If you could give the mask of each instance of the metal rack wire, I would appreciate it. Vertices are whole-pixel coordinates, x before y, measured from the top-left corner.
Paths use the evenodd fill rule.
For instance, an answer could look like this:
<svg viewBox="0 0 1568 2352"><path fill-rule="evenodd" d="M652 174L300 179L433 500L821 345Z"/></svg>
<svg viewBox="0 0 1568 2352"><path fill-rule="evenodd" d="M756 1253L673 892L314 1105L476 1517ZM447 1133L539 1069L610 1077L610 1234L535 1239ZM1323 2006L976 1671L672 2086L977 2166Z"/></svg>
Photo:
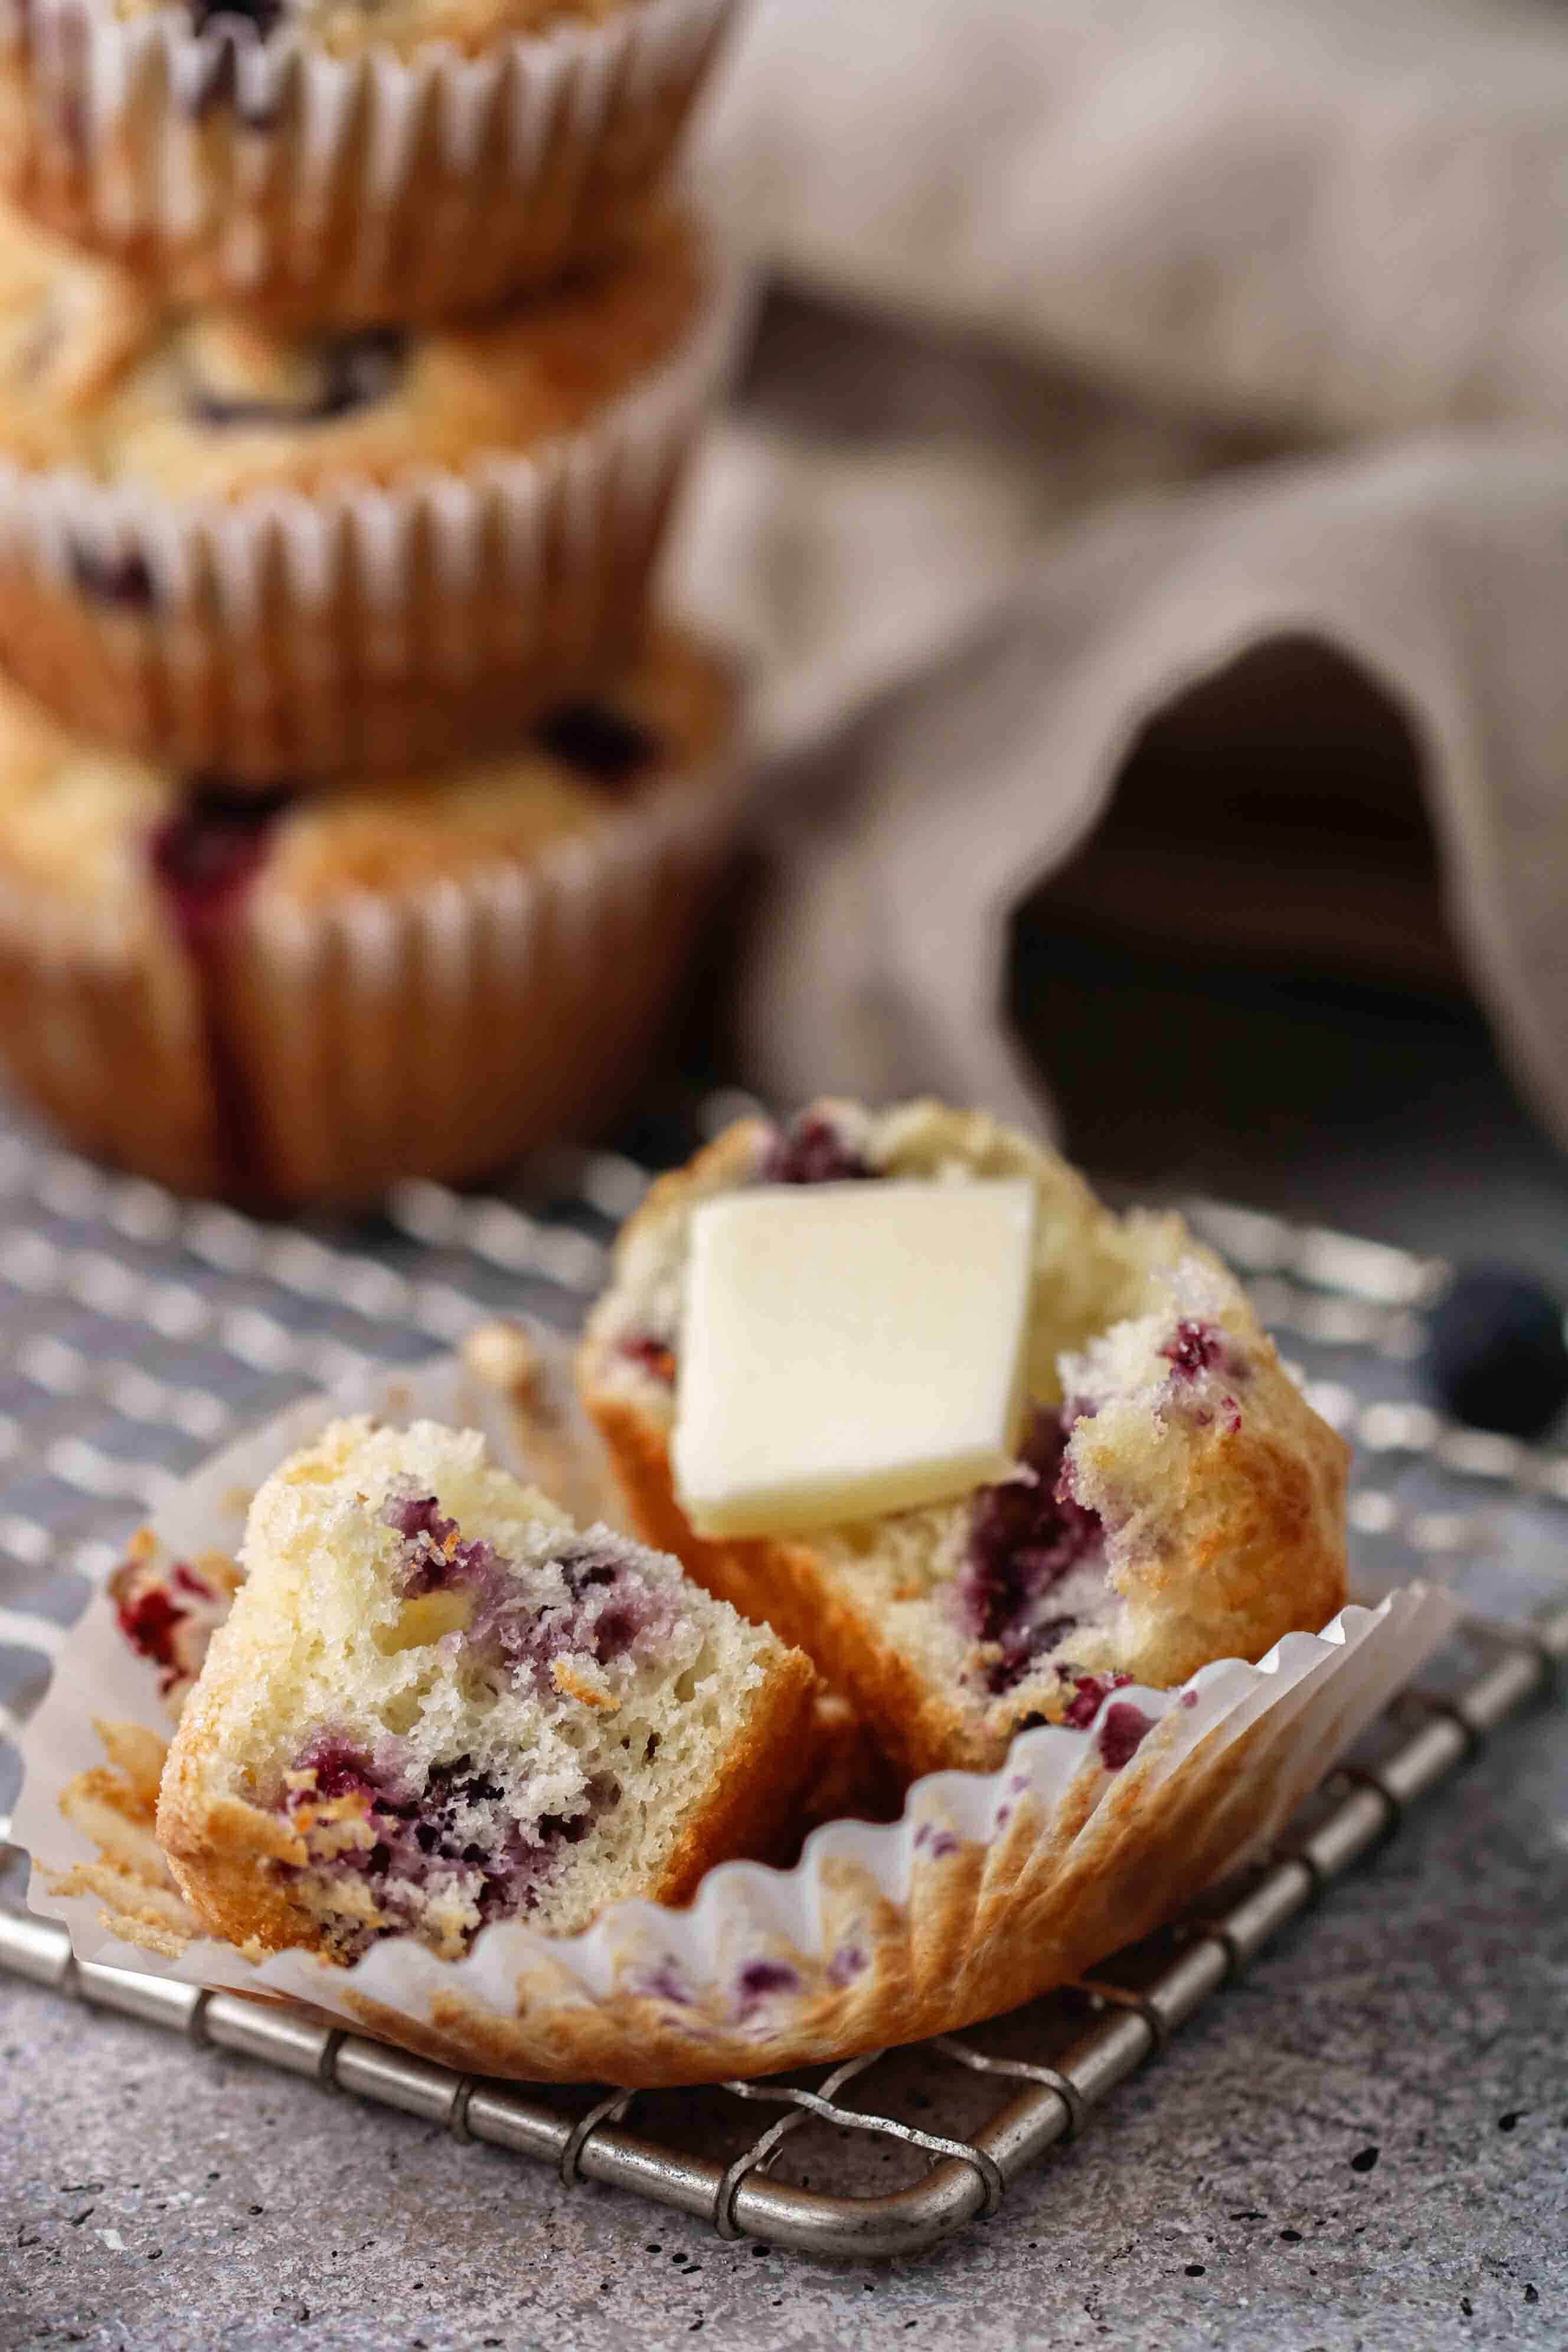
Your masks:
<svg viewBox="0 0 1568 2352"><path fill-rule="evenodd" d="M1445 1423L1410 1389L1423 1313L1448 1278L1446 1266L1392 1248L1202 1202L1188 1214L1248 1280L1267 1321L1300 1352L1312 1401L1358 1442L1366 1471L1352 1496L1359 1581L1373 1591L1422 1567L1451 1575L1468 1602L1463 1665L1445 1695L1405 1701L1277 1853L1183 1926L1010 2019L901 2053L866 2055L826 2073L689 2094L560 2094L476 2080L273 2006L75 1960L58 1924L0 1908L0 1969L445 2126L458 2134L708 2219L718 2231L837 2258L911 2252L994 2209L1019 2171L1081 2127L1093 2108L1337 1878L1394 1831L1407 1806L1445 1781L1500 1725L1540 1697L1568 1654L1561 1567L1568 1456ZM0 1132L0 1299L12 1345L0 1378L0 1557L10 1602L0 1609L0 1734L17 1731L88 1591L119 1556L119 1538L183 1471L237 1426L374 1362L444 1347L498 1307L570 1325L602 1278L608 1226L640 1197L645 1171L617 1154L580 1155L547 1172L534 1205L461 1197L428 1185L401 1187L377 1226L353 1234L271 1228L100 1171L16 1132Z"/></svg>

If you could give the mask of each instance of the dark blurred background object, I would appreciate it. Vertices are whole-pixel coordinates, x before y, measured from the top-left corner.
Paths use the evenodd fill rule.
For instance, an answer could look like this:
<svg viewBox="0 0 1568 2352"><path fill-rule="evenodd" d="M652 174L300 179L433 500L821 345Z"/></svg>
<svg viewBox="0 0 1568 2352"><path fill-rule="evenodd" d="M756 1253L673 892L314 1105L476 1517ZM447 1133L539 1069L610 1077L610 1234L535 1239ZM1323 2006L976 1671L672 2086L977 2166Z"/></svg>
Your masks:
<svg viewBox="0 0 1568 2352"><path fill-rule="evenodd" d="M1009 982L1011 1017L1052 1084L1063 1125L1079 1156L1134 1186L1175 1186L1267 1202L1281 1211L1446 1252L1475 1246L1476 1191L1485 1185L1487 1219L1545 1276L1568 1267L1568 1192L1559 1155L1521 1103L1469 988L1445 905L1442 870L1408 727L1373 684L1316 645L1281 641L1248 655L1159 716L1131 749L1105 822L1014 917ZM1115 1072L1136 1072L1136 1087L1106 1083Z"/></svg>
<svg viewBox="0 0 1568 2352"><path fill-rule="evenodd" d="M1479 1265L1463 1269L1434 1309L1428 1326L1424 1368L1434 1399L1458 1423L1530 1440L1539 1439L1549 1430L1568 1400L1568 1334L1563 1299L1506 1267Z"/></svg>

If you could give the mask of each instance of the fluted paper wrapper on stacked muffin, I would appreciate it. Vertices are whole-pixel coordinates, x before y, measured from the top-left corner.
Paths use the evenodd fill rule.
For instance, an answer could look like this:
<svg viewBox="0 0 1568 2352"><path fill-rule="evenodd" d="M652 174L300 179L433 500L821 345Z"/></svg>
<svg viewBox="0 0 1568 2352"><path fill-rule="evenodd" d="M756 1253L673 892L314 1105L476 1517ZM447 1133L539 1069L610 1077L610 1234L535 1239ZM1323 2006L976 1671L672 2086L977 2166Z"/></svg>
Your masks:
<svg viewBox="0 0 1568 2352"><path fill-rule="evenodd" d="M0 690L0 751L16 779L37 772L42 846L29 845L17 815L0 848L0 1012L11 1075L79 1148L182 1190L264 1206L374 1201L393 1174L474 1179L608 1113L637 1073L669 1003L739 812L731 683L724 664L679 636L655 630L608 705L564 706L560 720L643 762L603 785L539 744L420 778L346 786L276 809L260 800L192 816L180 778L78 745L14 696ZM77 809L54 857L51 798Z"/></svg>
<svg viewBox="0 0 1568 2352"><path fill-rule="evenodd" d="M1215 1662L1173 1690L1119 1690L1151 1726L1126 1759L1097 1725L1023 1731L997 1771L936 1773L914 1783L897 1822L836 1822L815 1831L793 1870L734 1861L712 1869L685 1910L623 1902L572 1938L541 1937L520 1919L487 1928L463 1960L444 1962L408 1938L383 1940L350 1969L291 1949L257 1962L195 1930L152 1842L145 1785L172 1727L155 1671L127 1648L107 1595L95 1598L71 1638L24 1746L26 1779L13 1832L34 1856L30 1901L68 1923L78 1957L308 2005L315 2012L464 2069L501 2076L654 2085L765 2074L960 2027L1068 1980L1173 1916L1237 1859L1267 1843L1452 1627L1456 1610L1444 1593L1416 1584L1370 1608L1347 1606L1319 1634L1289 1633L1258 1664ZM586 1517L605 1490L604 1462L573 1403L566 1349L540 1343L549 1412L518 1418L502 1392L450 1360L374 1380L331 1400L306 1400L183 1484L153 1522L165 1553L189 1561L237 1549L248 1494L290 1452L343 1409L368 1410L399 1425L420 1416L484 1428L494 1456ZM97 1724L113 1725L109 1766Z"/></svg>
<svg viewBox="0 0 1568 2352"><path fill-rule="evenodd" d="M310 324L422 320L470 311L608 251L658 192L731 14L733 0L630 0L601 9L555 10L469 9L446 37L421 39L416 20L395 47L369 11L363 38L318 37L309 23L269 24L265 41L243 16L177 7L118 8L112 0L6 0L0 64L0 177L21 203L61 233L126 259L179 301L236 300Z"/></svg>
<svg viewBox="0 0 1568 2352"><path fill-rule="evenodd" d="M659 356L576 424L517 450L477 445L462 457L422 457L416 439L386 479L342 460L308 492L279 482L227 495L93 478L75 464L0 460L0 658L21 682L84 730L133 752L242 785L415 767L467 747L508 740L541 707L635 638L674 497L697 434L722 390L746 311L742 278L703 232L689 246L697 291L683 325ZM584 333L595 331L596 282L568 293Z"/></svg>

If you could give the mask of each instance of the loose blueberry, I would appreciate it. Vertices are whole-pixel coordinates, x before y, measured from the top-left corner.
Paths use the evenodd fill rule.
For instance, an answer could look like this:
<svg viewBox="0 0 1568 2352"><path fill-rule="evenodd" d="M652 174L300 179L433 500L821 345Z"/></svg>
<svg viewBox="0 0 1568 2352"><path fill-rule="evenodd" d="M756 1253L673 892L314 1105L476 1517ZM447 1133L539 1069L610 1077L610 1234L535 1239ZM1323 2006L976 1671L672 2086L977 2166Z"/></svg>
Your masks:
<svg viewBox="0 0 1568 2352"><path fill-rule="evenodd" d="M1466 1424L1531 1440L1542 1436L1568 1402L1568 1346L1563 1304L1532 1279L1506 1268L1480 1265L1462 1270L1431 1315L1423 1365L1428 1390L1450 1416Z"/></svg>

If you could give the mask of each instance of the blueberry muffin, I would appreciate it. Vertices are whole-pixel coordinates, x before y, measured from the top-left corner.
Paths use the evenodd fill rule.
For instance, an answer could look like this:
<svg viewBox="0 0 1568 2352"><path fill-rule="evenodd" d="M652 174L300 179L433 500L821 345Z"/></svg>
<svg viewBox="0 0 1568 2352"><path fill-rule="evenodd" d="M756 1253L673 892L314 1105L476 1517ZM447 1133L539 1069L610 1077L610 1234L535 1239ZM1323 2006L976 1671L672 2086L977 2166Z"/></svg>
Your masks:
<svg viewBox="0 0 1568 2352"><path fill-rule="evenodd" d="M726 338L707 262L685 226L666 213L616 265L458 328L376 328L278 337L238 312L168 310L122 272L0 219L0 654L33 690L108 742L242 782L419 764L476 742L510 740L529 713L630 637L688 443L714 385Z"/></svg>
<svg viewBox="0 0 1568 2352"><path fill-rule="evenodd" d="M81 1150L184 1190L268 1206L374 1199L398 1175L476 1176L605 1114L637 1067L667 1003L732 817L727 677L712 656L661 633L613 680L552 707L510 754L412 777L236 796L219 778L152 767L84 745L11 688L0 695L0 1050L15 1081Z"/></svg>
<svg viewBox="0 0 1568 2352"><path fill-rule="evenodd" d="M177 1882L205 1927L254 1954L301 1944L348 1965L386 1936L413 1935L442 1958L461 1958L484 1927L520 1918L549 1934L574 1934L617 1899L685 1900L710 1865L763 1843L798 1780L816 1677L805 1658L684 1579L678 1563L599 1525L586 1529L487 1460L480 1436L421 1421L405 1431L342 1421L268 1478L252 1502L243 1551L246 1578L185 1706L163 1774L155 1828Z"/></svg>
<svg viewBox="0 0 1568 2352"><path fill-rule="evenodd" d="M7 14L0 45L0 179L13 198L47 226L132 268L164 297L185 304L232 300L293 327L430 321L484 308L616 249L657 205L688 115L722 34L734 0L246 0L226 8L204 0L32 0Z"/></svg>
<svg viewBox="0 0 1568 2352"><path fill-rule="evenodd" d="M712 1589L806 1649L907 1769L994 1767L1017 1729L1034 1723L1095 1724L1123 1763L1148 1725L1140 1709L1113 1695L1130 1682L1168 1689L1218 1657L1258 1658L1289 1630L1320 1631L1346 1600L1343 1503L1347 1447L1299 1394L1237 1283L1172 1213L1113 1215L1050 1150L985 1118L919 1103L879 1113L830 1101L781 1129L745 1121L656 1188L620 1236L614 1285L592 1316L581 1360L584 1399L609 1446L637 1525ZM698 1201L741 1186L937 1178L1030 1177L1038 1193L1026 1375L1028 1407L1014 1475L956 1499L791 1539L698 1538L679 1505L671 1469L689 1217Z"/></svg>

